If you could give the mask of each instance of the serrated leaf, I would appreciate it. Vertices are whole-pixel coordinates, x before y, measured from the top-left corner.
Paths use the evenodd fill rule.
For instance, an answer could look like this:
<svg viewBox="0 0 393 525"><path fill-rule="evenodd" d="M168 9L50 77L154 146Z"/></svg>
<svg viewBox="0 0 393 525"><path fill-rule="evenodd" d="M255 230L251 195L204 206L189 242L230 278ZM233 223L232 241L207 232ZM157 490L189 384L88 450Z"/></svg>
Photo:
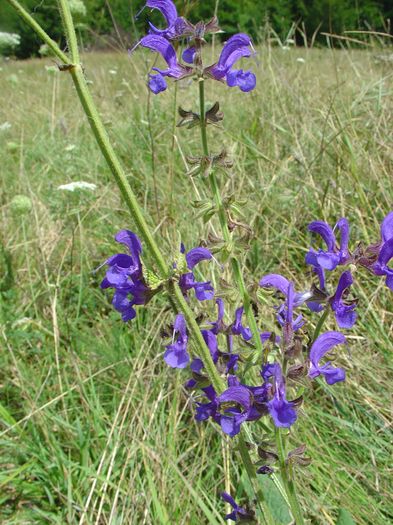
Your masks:
<svg viewBox="0 0 393 525"><path fill-rule="evenodd" d="M339 508L339 512L337 520L336 525L355 525L355 522L352 517L350 513L345 509L341 508L340 510Z"/></svg>

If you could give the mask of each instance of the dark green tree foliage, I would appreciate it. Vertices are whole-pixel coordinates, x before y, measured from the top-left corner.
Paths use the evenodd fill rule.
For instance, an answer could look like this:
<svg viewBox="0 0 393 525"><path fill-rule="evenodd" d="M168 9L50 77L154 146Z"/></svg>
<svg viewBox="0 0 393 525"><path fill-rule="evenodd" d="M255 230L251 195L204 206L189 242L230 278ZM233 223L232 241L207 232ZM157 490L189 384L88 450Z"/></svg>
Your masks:
<svg viewBox="0 0 393 525"><path fill-rule="evenodd" d="M282 39L286 35L294 22L303 23L309 41L319 26L321 31L342 34L344 30L363 29L372 29L386 31L388 27L387 20L393 17L393 0L219 0L218 5L218 12L220 23L228 36L242 30L257 39L264 34L264 29L269 24ZM164 23L158 11L151 13L146 9L141 12L137 20L133 18L145 4L145 0L85 0L87 15L83 21L89 29L85 35L84 42L89 43L89 36L96 34L115 34L113 20L120 31L128 37L130 43L147 31L147 16L160 27ZM18 56L25 57L36 54L41 44L36 36L14 13L5 0L0 0L0 31L14 31L21 35L22 43L18 51ZM60 20L55 0L21 0L22 5L29 9L52 37L64 45ZM206 20L211 17L217 4L217 0L175 0L179 13L188 17L191 21ZM298 38L296 43L303 44L303 38ZM319 42L325 42L323 36Z"/></svg>

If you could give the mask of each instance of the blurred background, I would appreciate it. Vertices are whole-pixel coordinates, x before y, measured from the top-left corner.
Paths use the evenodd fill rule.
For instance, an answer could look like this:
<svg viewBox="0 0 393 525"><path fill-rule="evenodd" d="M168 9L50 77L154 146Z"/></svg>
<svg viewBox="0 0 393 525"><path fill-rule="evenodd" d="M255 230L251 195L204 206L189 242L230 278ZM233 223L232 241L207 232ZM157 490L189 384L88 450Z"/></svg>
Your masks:
<svg viewBox="0 0 393 525"><path fill-rule="evenodd" d="M393 14L393 2L389 0L225 0L215 0L178 0L176 2L180 14L187 16L192 21L203 19L209 19L218 7L220 23L228 35L241 31L248 32L257 42L269 38L275 38L284 43L288 37L297 45L304 46L315 41L322 45L326 45L326 33L343 34L347 31L352 32L347 37L366 38L367 33L354 34L353 31L379 31L390 34ZM144 0L127 1L121 0L70 0L72 11L78 23L78 29L85 47L89 49L106 49L116 46L129 46L141 34L146 32L148 16L159 23L161 15L157 12L152 15L147 8L140 12L145 4ZM37 36L33 33L4 0L0 0L0 32L17 33L20 37L20 42L13 52L19 59L38 55L42 44ZM23 4L55 40L62 42L62 30L56 0L23 0Z"/></svg>

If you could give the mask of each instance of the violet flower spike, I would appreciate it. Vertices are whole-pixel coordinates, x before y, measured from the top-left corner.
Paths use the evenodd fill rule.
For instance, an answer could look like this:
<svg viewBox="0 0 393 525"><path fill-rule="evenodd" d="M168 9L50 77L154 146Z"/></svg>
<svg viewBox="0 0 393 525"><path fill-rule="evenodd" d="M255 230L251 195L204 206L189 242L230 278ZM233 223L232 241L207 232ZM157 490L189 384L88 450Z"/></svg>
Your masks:
<svg viewBox="0 0 393 525"><path fill-rule="evenodd" d="M250 57L252 54L252 45L250 37L242 32L233 36L225 43L217 63L205 69L204 73L208 76L217 80L221 80L225 79L229 87L239 87L241 91L248 92L254 89L256 85L256 77L250 70L246 71L233 69L234 64L240 59L244 57Z"/></svg>
<svg viewBox="0 0 393 525"><path fill-rule="evenodd" d="M160 69L155 67L152 69L158 73L155 75L150 74L149 87L153 93L157 94L165 90L167 86L164 77L170 77L175 79L179 79L191 73L192 69L188 66L184 66L178 63L176 53L171 43L162 36L154 35L147 35L141 39L138 45L159 53L167 63L168 67L167 69Z"/></svg>
<svg viewBox="0 0 393 525"><path fill-rule="evenodd" d="M353 283L353 278L351 272L348 270L344 272L340 277L336 292L329 301L332 309L334 311L337 323L340 328L345 328L349 329L352 328L356 321L357 317L357 313L354 311L356 307L355 301L348 305L343 301L342 297L344 293Z"/></svg>
<svg viewBox="0 0 393 525"><path fill-rule="evenodd" d="M322 221L315 221L309 224L308 228L311 232L316 233L321 236L326 245L326 250L319 249L318 251L311 249L306 255L306 263L315 266L319 266L322 268L330 271L335 269L339 265L347 264L351 258L348 250L349 232L349 224L347 218L342 218L337 222L336 226L340 231L341 234L339 250L336 246L336 237L331 227L326 223Z"/></svg>
<svg viewBox="0 0 393 525"><path fill-rule="evenodd" d="M183 369L188 365L190 358L187 349L188 339L186 331L186 325L184 317L182 314L177 314L174 325L174 335L178 334L175 342L166 347L166 351L164 355L164 360L170 367Z"/></svg>
<svg viewBox="0 0 393 525"><path fill-rule="evenodd" d="M328 362L322 365L318 363L334 346L342 344L347 344L347 341L344 335L339 332L334 331L330 331L319 336L314 342L310 351L310 368L308 376L313 379L320 375L324 375L327 384L332 385L337 382L345 380L345 372L342 368L334 367Z"/></svg>

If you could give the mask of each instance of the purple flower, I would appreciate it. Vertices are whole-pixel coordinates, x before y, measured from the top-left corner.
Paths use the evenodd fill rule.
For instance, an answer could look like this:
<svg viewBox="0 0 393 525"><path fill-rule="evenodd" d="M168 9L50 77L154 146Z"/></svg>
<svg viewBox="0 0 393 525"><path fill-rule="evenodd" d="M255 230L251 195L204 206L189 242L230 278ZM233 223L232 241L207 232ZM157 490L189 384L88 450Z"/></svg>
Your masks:
<svg viewBox="0 0 393 525"><path fill-rule="evenodd" d="M168 67L167 69L161 69L154 67L153 71L157 71L158 75L150 75L150 79L148 84L152 92L156 94L166 89L166 80L162 77L169 77L177 79L183 78L192 72L192 68L178 64L176 53L171 43L162 36L154 35L147 35L141 39L138 45L159 53L167 63Z"/></svg>
<svg viewBox="0 0 393 525"><path fill-rule="evenodd" d="M329 300L332 310L334 311L337 323L340 328L352 328L356 321L357 315L355 311L356 303L346 304L342 298L345 292L353 283L353 278L351 272L348 270L344 272L340 277L336 292Z"/></svg>
<svg viewBox="0 0 393 525"><path fill-rule="evenodd" d="M233 386L224 391L217 399L221 411L220 424L223 432L232 437L238 434L240 431L241 424L247 420L252 408L252 396L250 391L244 386Z"/></svg>
<svg viewBox="0 0 393 525"><path fill-rule="evenodd" d="M103 280L100 285L102 289L111 288L115 289L112 303L115 309L122 314L122 318L125 322L134 318L136 313L133 307L135 305L147 304L155 292L148 287L143 278L140 256L142 248L139 238L133 232L126 230L121 230L115 237L116 241L124 245L128 248L129 254L120 253L112 256L103 263L109 267Z"/></svg>
<svg viewBox="0 0 393 525"><path fill-rule="evenodd" d="M388 264L393 257L393 237L384 242L380 251L377 260L372 267L373 272L377 275L382 276L386 276L386 283L389 288L393 291L393 269L388 266Z"/></svg>
<svg viewBox="0 0 393 525"><path fill-rule="evenodd" d="M185 254L186 265L189 272L182 273L179 279L179 283L184 295L187 295L187 291L194 288L196 297L200 301L213 299L214 295L214 290L210 282L202 282L196 281L193 271L194 267L203 260L210 260L212 256L211 252L207 249L202 247L198 247L191 250ZM182 247L182 251L184 251L184 247Z"/></svg>
<svg viewBox="0 0 393 525"><path fill-rule="evenodd" d="M166 29L159 29L149 22L150 29L150 33L164 37L168 39L180 38L185 28L185 21L182 17L178 17L176 6L171 0L147 0L146 7L159 10L165 18L167 25Z"/></svg>
<svg viewBox="0 0 393 525"><path fill-rule="evenodd" d="M166 347L166 351L164 355L164 360L170 367L183 369L187 366L190 360L187 350L188 337L187 337L185 320L182 314L177 314L174 325L174 337L177 333L177 339L171 344Z"/></svg>
<svg viewBox="0 0 393 525"><path fill-rule="evenodd" d="M322 374L329 385L332 385L337 382L345 380L345 372L342 368L333 367L328 361L323 365L319 364L320 360L324 357L326 353L330 351L334 346L347 343L345 336L339 332L331 331L323 334L318 337L313 344L310 351L310 362L311 364L308 376L312 379Z"/></svg>
<svg viewBox="0 0 393 525"><path fill-rule="evenodd" d="M224 303L222 299L217 297L216 301L218 313L217 315L217 319L215 322L211 322L212 328L210 329L213 333L217 335L217 334L225 332L227 327L226 326L223 320L224 316Z"/></svg>
<svg viewBox="0 0 393 525"><path fill-rule="evenodd" d="M233 375L228 378L229 388L225 390L219 397L212 386L202 389L209 400L209 403L197 403L195 419L198 421L202 421L211 417L215 422L219 423L224 433L232 437L238 434L240 431L241 424L247 420L251 420L256 419L252 404L253 404L253 395L251 389L245 385L241 385L238 380L232 381Z"/></svg>
<svg viewBox="0 0 393 525"><path fill-rule="evenodd" d="M336 226L340 231L340 244L338 249L336 245L336 237L331 227L326 223L322 221L315 221L309 224L308 228L311 232L316 233L322 238L326 245L326 250L319 249L318 251L311 249L306 256L306 263L316 267L320 266L322 268L330 271L335 269L339 265L345 265L350 261L351 257L348 250L349 232L349 224L346 218L342 218L337 222Z"/></svg>
<svg viewBox="0 0 393 525"><path fill-rule="evenodd" d="M245 341L249 341L252 337L252 333L250 329L251 328L245 327L243 326L242 321L242 317L244 312L244 308L243 307L239 307L235 312L235 321L232 326L231 330L233 335L241 335Z"/></svg>
<svg viewBox="0 0 393 525"><path fill-rule="evenodd" d="M245 521L249 523L254 520L255 512L249 511L244 508L239 506L231 496L226 492L221 492L221 496L223 500L231 505L233 509L233 511L225 516L224 520L231 520L237 522Z"/></svg>
<svg viewBox="0 0 393 525"><path fill-rule="evenodd" d="M185 49L182 54L182 60L187 63L189 64L193 64L196 51L196 47L192 46Z"/></svg>
<svg viewBox="0 0 393 525"><path fill-rule="evenodd" d="M264 288L274 288L281 292L287 298L290 281L283 276L279 274L269 274L260 279L259 285ZM305 302L312 298L313 294L311 291L307 291L300 293L294 293L293 300L293 307L295 308L301 305Z"/></svg>
<svg viewBox="0 0 393 525"><path fill-rule="evenodd" d="M242 32L231 37L225 44L222 50L221 54L217 63L205 69L204 73L208 76L217 80L226 80L228 86L233 87L238 86L244 92L252 91L256 85L256 76L250 71L237 70L233 69L234 64L240 59L244 57L250 57L252 54L252 46L250 37Z"/></svg>
<svg viewBox="0 0 393 525"><path fill-rule="evenodd" d="M165 78L159 73L155 75L150 74L149 77L148 88L155 94L157 94L167 89L167 84Z"/></svg>
<svg viewBox="0 0 393 525"><path fill-rule="evenodd" d="M293 406L294 406L292 402L288 402L286 398L286 392L285 381L282 372L281 367L279 363L265 365L261 373L263 379L267 382L272 381L272 389L273 397L267 404L268 409L271 416L276 427L289 427L297 420L297 414Z"/></svg>

